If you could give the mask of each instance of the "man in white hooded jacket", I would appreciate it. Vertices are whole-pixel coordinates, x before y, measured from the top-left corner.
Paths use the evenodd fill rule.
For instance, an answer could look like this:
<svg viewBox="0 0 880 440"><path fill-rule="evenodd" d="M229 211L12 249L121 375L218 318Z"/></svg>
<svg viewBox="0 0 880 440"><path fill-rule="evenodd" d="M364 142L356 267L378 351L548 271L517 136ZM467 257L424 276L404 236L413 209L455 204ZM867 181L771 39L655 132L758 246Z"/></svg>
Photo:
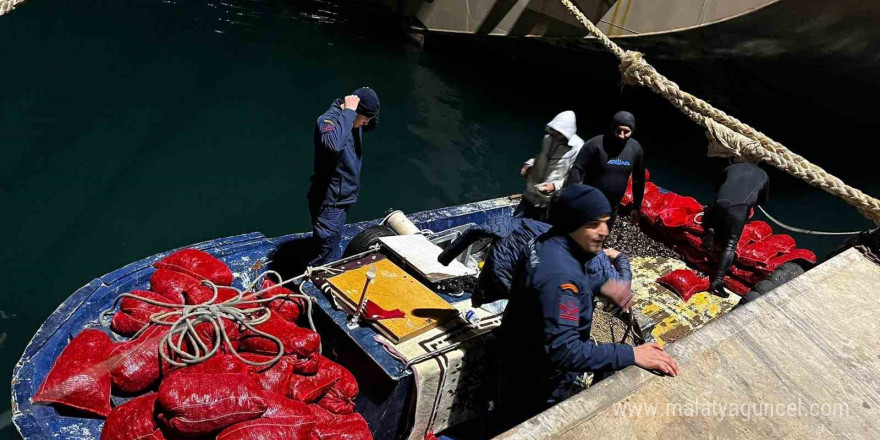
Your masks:
<svg viewBox="0 0 880 440"><path fill-rule="evenodd" d="M548 133L544 137L539 155L526 161L521 171L527 182L522 201L515 211L513 216L529 218L542 221L547 221L547 209L554 193L561 190L567 175L584 142L577 134L576 117L574 111L565 111L560 113L549 122L544 130Z"/></svg>

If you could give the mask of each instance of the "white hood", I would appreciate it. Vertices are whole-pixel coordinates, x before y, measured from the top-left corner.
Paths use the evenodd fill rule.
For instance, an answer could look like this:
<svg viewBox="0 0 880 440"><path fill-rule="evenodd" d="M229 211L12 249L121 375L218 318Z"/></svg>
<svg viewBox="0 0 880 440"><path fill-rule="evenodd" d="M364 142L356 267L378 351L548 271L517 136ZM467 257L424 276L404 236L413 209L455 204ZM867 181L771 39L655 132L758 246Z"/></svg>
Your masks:
<svg viewBox="0 0 880 440"><path fill-rule="evenodd" d="M564 135L566 139L571 139L577 131L576 118L574 111L564 111L555 116L546 126L553 129Z"/></svg>
<svg viewBox="0 0 880 440"><path fill-rule="evenodd" d="M556 192L563 187L566 177L584 142L576 133L576 119L574 111L564 111L556 116L547 126L559 132L566 138L567 142L558 141L548 134L544 136L541 152L536 158L528 160L525 165L532 167L529 172L524 196L528 201L537 206L547 206L551 197L547 194L542 194L537 191L536 186L545 183L553 183Z"/></svg>

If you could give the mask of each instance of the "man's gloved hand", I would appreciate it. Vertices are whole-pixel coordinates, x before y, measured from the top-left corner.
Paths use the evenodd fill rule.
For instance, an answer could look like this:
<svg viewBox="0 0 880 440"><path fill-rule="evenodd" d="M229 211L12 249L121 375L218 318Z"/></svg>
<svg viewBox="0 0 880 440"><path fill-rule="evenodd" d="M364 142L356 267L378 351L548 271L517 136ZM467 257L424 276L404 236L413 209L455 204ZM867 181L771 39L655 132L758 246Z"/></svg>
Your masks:
<svg viewBox="0 0 880 440"><path fill-rule="evenodd" d="M451 252L447 252L445 249L437 258L437 261L445 266L448 266L451 262L451 261L455 259L456 255L451 255Z"/></svg>
<svg viewBox="0 0 880 440"><path fill-rule="evenodd" d="M715 232L713 228L706 228L702 239L702 243L703 250L709 251L712 250L714 243L714 236Z"/></svg>
<svg viewBox="0 0 880 440"><path fill-rule="evenodd" d="M600 289L601 294L609 298L619 307L623 310L629 309L632 305L634 296L632 292L630 283L614 279L610 279L603 284Z"/></svg>

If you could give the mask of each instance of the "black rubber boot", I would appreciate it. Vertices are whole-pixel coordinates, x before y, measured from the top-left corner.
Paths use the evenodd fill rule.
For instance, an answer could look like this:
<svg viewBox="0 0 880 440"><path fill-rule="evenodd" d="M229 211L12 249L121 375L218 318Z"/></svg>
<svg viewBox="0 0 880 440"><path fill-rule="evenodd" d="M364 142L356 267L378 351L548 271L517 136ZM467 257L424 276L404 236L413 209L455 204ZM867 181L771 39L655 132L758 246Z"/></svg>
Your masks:
<svg viewBox="0 0 880 440"><path fill-rule="evenodd" d="M711 279L710 290L715 295L725 298L730 295L724 290L723 279L733 262L735 256L736 246L739 240L739 236L735 235L730 238L722 251L719 260L719 264L715 274Z"/></svg>
<svg viewBox="0 0 880 440"><path fill-rule="evenodd" d="M712 281L709 288L709 292L716 296L723 298L729 297L729 294L725 290L723 284L723 277L721 281L717 279Z"/></svg>

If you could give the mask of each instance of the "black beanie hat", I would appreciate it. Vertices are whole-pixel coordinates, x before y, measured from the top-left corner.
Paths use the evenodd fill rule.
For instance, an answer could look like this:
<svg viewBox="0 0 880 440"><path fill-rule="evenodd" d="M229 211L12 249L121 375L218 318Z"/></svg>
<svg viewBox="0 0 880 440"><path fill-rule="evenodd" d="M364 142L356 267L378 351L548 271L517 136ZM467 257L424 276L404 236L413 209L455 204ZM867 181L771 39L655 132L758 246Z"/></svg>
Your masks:
<svg viewBox="0 0 880 440"><path fill-rule="evenodd" d="M634 116L630 112L624 111L619 111L613 116L612 123L612 130L619 126L625 126L629 128L634 131L635 125L635 120Z"/></svg>
<svg viewBox="0 0 880 440"><path fill-rule="evenodd" d="M603 216L611 214L611 207L607 199L601 191L593 187L582 184L574 184L563 189L552 207L552 222L555 229L562 233L569 233L574 231L588 223L596 220Z"/></svg>
<svg viewBox="0 0 880 440"><path fill-rule="evenodd" d="M360 99L356 112L368 117L374 117L379 114L380 105L378 96L374 90L368 87L363 87L354 91L353 94L359 97Z"/></svg>

